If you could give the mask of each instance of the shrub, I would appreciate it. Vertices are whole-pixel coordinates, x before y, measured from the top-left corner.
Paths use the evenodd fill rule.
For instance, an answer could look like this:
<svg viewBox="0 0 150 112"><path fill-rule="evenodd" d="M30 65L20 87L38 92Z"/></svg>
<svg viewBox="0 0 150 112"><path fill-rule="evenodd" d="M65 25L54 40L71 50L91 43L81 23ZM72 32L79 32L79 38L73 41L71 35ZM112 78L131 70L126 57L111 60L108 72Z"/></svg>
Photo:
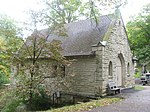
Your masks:
<svg viewBox="0 0 150 112"><path fill-rule="evenodd" d="M20 101L21 103L22 101L16 97L15 96L15 90L14 89L6 88L2 88L4 89L0 89L0 91L3 91L1 92L0 93L0 111L3 112L15 112L16 108L20 105Z"/></svg>
<svg viewBox="0 0 150 112"><path fill-rule="evenodd" d="M50 96L48 96L43 88L37 88L39 89L39 93L33 93L32 99L32 103L31 104L27 103L27 107L29 110L36 111L45 110L49 109L51 104L51 100Z"/></svg>
<svg viewBox="0 0 150 112"><path fill-rule="evenodd" d="M26 111L26 109L33 111L44 110L50 109L51 104L50 102L51 98L48 96L43 88L39 88L39 92L37 93L33 93L32 101L33 102L29 104L29 101L24 99L25 98L18 96L20 97L16 96L16 91L12 89L7 89L6 87L5 91L3 88L3 92L4 94L1 93L0 95L3 95L1 96L0 97L0 112L16 112L16 110L19 110L20 110L21 108L21 112L25 111ZM20 111L18 111L19 112L20 112Z"/></svg>
<svg viewBox="0 0 150 112"><path fill-rule="evenodd" d="M15 112L17 107L19 106L22 101L18 99L12 99L12 101L8 102L7 103L5 107L0 111L2 112Z"/></svg>
<svg viewBox="0 0 150 112"><path fill-rule="evenodd" d="M140 78L141 76L139 72L138 72L136 73L135 73L134 77L136 78Z"/></svg>
<svg viewBox="0 0 150 112"><path fill-rule="evenodd" d="M0 73L0 87L4 84L9 83L8 77L4 74L2 73Z"/></svg>

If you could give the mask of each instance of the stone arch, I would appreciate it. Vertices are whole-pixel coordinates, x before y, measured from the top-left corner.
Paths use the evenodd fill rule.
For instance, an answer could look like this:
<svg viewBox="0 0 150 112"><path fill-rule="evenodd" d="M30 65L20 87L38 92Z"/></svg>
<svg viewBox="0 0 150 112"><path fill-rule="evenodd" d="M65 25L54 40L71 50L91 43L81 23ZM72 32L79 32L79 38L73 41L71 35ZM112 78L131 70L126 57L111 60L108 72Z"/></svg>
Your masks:
<svg viewBox="0 0 150 112"><path fill-rule="evenodd" d="M122 54L121 53L119 54L118 55L116 63L116 79L117 85L122 87L124 85L124 81L125 69L125 62Z"/></svg>

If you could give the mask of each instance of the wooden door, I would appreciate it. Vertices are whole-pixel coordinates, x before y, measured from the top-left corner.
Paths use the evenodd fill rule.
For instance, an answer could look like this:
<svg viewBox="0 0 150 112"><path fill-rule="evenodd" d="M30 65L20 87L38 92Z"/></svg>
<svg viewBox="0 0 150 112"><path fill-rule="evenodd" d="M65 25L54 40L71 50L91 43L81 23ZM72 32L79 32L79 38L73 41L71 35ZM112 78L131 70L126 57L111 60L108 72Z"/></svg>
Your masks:
<svg viewBox="0 0 150 112"><path fill-rule="evenodd" d="M122 86L122 66L120 58L118 57L117 61L116 72L116 81L118 86Z"/></svg>

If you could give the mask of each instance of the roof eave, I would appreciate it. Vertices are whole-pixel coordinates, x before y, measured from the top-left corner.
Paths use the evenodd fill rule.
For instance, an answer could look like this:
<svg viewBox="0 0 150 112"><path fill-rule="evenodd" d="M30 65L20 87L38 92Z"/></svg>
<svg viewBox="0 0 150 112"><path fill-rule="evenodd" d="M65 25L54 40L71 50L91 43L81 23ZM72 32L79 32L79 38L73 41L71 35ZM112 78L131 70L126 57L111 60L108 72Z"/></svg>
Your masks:
<svg viewBox="0 0 150 112"><path fill-rule="evenodd" d="M62 56L67 57L80 56L95 56L96 55L95 51L91 51L93 52L82 54L72 54L64 55Z"/></svg>

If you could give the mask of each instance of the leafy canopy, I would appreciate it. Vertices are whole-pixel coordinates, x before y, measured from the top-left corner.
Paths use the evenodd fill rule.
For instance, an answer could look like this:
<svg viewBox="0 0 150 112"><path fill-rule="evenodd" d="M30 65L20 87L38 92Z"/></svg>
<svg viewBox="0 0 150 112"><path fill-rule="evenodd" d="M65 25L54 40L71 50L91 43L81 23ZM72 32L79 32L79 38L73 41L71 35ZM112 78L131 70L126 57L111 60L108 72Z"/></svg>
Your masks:
<svg viewBox="0 0 150 112"><path fill-rule="evenodd" d="M54 25L56 26L57 25L59 26L68 23L73 22L84 19L91 18L95 20L96 22L98 21L97 19L100 15L102 10L108 11L109 10L114 9L119 6L125 5L127 3L126 0L50 0L42 0L42 4L43 3L46 5L44 9L43 8L42 12L44 16L43 19L45 22L45 24L49 26Z"/></svg>
<svg viewBox="0 0 150 112"><path fill-rule="evenodd" d="M148 5L144 6L142 10L137 17L133 17L131 21L127 23L128 35L129 33L129 39L131 44L131 48L134 52L135 54L138 58L141 63L144 63L150 60L150 31L149 33L150 29L150 4L146 4Z"/></svg>
<svg viewBox="0 0 150 112"><path fill-rule="evenodd" d="M22 41L20 37L19 39L20 30L17 26L15 21L13 20L9 17L5 15L0 15L0 75L6 75L8 76L10 72L10 61L12 54L13 53L17 51L19 49L22 44Z"/></svg>

